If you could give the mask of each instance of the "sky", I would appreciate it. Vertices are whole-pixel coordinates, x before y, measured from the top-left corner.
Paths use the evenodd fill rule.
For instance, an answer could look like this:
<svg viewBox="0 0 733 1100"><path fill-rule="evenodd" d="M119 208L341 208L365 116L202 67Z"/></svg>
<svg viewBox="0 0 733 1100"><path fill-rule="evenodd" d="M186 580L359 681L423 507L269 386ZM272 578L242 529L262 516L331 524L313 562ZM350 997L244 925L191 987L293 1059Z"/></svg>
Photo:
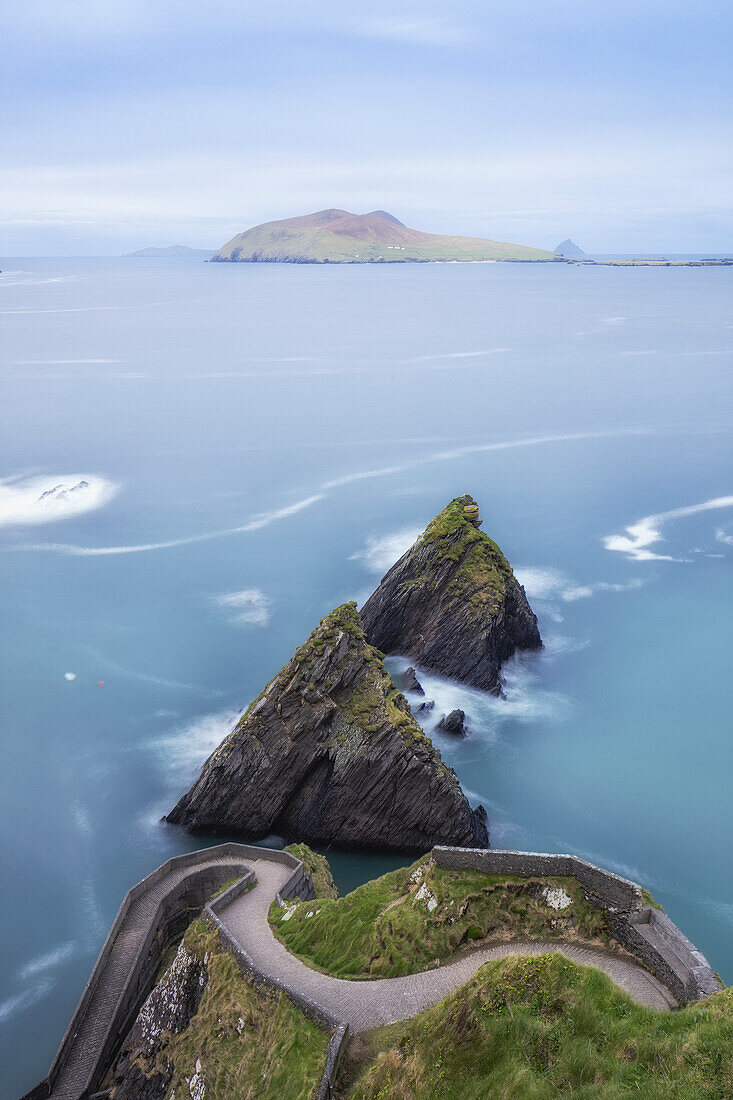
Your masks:
<svg viewBox="0 0 733 1100"><path fill-rule="evenodd" d="M385 208L410 226L430 232L475 235L550 248L569 235L588 252L719 253L733 250L733 79L730 55L733 9L727 0L511 0L421 0L417 3L310 0L3 0L0 17L0 255L111 255L149 245L181 243L212 249L253 224L335 206L359 212Z"/></svg>

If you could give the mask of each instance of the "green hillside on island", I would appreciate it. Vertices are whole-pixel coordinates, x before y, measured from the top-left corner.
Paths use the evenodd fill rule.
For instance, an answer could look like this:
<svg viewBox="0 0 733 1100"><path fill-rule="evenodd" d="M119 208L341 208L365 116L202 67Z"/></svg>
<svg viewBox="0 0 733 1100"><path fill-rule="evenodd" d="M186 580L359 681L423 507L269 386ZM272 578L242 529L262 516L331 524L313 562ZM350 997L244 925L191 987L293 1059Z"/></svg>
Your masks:
<svg viewBox="0 0 733 1100"><path fill-rule="evenodd" d="M261 224L236 235L213 256L213 262L358 263L480 261L553 261L560 258L554 253L526 246L478 238L432 234L409 228L389 213L379 210L361 216L338 209L330 209L307 215Z"/></svg>

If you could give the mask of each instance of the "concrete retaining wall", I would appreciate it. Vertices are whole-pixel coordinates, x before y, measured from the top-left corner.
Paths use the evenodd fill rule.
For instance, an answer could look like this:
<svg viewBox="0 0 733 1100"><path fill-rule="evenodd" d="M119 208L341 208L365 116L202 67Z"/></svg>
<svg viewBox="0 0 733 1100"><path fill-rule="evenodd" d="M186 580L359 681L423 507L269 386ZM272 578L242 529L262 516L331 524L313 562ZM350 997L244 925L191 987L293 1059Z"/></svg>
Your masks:
<svg viewBox="0 0 733 1100"><path fill-rule="evenodd" d="M235 957L239 966L255 984L284 993L290 1001L321 1027L332 1032L322 1079L316 1095L316 1100L330 1100L334 1095L333 1088L338 1066L348 1038L348 1026L318 1002L290 988L258 968L245 950L233 940L220 919L219 914L248 887L242 883L237 883L207 905L203 912L203 918L211 926L217 929L223 947ZM297 897L301 900L311 900L316 898L309 872L300 861L294 860L298 864L290 878L276 895L277 904L282 905L284 899Z"/></svg>
<svg viewBox="0 0 733 1100"><path fill-rule="evenodd" d="M681 1005L702 999L721 989L722 985L706 959L663 912L645 905L640 886L575 856L492 850L441 847L433 848L432 857L437 866L447 869L481 871L487 874L507 874L522 877L573 877L578 880L591 904L605 912L612 935L669 989Z"/></svg>
<svg viewBox="0 0 733 1100"><path fill-rule="evenodd" d="M293 887L303 899L313 896L309 875L300 861L288 853L236 843L228 843L171 858L126 893L46 1078L24 1096L21 1100L44 1100L51 1095L60 1071L67 1061L77 1034L111 953L115 941L133 904L169 873L191 867L191 872L164 896L150 920L144 941L134 960L119 998L94 1071L89 1081L80 1083L80 1095L94 1092L152 986L164 953L172 941L181 935L194 915L199 913L212 893L235 874L244 874L248 881L254 880L254 874L246 865L245 861L264 857L291 866ZM195 865L220 858L226 862L200 869Z"/></svg>

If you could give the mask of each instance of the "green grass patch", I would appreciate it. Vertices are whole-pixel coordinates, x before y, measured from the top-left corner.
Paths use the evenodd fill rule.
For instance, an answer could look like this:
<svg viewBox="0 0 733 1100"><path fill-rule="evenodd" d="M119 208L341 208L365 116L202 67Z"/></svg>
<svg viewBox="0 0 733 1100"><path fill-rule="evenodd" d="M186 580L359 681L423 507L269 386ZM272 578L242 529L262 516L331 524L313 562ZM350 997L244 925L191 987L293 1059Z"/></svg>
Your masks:
<svg viewBox="0 0 733 1100"><path fill-rule="evenodd" d="M655 900L649 891L644 888L641 891L644 903L648 906L656 909L662 912L664 912L663 906Z"/></svg>
<svg viewBox="0 0 733 1100"><path fill-rule="evenodd" d="M320 1081L327 1051L328 1036L281 993L270 992L248 981L231 955L221 950L217 933L207 930L200 920L195 920L186 932L184 942L188 950L202 959L206 956L209 980L197 1013L181 1034L163 1033L157 1058L160 1065L173 1064L174 1072L167 1096L189 1096L188 1082L200 1061L208 1100L281 1100L286 1097L296 1100L311 1100Z"/></svg>
<svg viewBox="0 0 733 1100"><path fill-rule="evenodd" d="M411 866L399 869L361 886L341 899L299 903L286 909L270 908L270 926L289 950L314 967L336 976L350 978L391 977L429 969L486 940L507 940L519 938L578 941L607 947L610 941L605 915L587 902L580 885L574 878L522 878L468 871L450 871L436 867L427 856ZM560 910L552 907L545 893L556 889L570 903Z"/></svg>
<svg viewBox="0 0 733 1100"><path fill-rule="evenodd" d="M338 890L334 881L328 861L326 857L316 852L305 844L296 843L288 846L284 849L301 861L310 873L317 898L338 898Z"/></svg>
<svg viewBox="0 0 733 1100"><path fill-rule="evenodd" d="M469 497L460 497L454 499L428 526L422 539L428 544L434 544L439 548L441 559L449 559L459 566L449 581L448 588L454 595L467 599L479 609L496 610L503 599L507 586L514 579L511 566L496 543L478 529L464 513L464 506L471 501Z"/></svg>
<svg viewBox="0 0 733 1100"><path fill-rule="evenodd" d="M728 1100L733 1094L733 991L727 990L673 1014L638 1007L600 971L574 965L561 956L551 954L536 957L510 958L484 965L467 985L438 1005L411 1020L359 1036L350 1043L339 1079L339 1095L346 1100L422 1100L435 1097L450 1100L553 1100L560 1095L582 1100L621 1100L630 1095L648 1100Z"/></svg>

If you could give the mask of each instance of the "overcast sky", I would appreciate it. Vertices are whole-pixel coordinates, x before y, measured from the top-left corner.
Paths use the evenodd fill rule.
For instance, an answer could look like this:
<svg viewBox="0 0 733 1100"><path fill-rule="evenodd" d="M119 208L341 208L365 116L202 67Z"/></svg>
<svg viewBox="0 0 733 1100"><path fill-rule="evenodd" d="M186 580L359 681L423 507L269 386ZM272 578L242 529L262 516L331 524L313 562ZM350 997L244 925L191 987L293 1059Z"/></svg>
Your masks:
<svg viewBox="0 0 733 1100"><path fill-rule="evenodd" d="M183 243L212 249L251 224L334 206L362 212L381 207L420 230L484 236L550 248L569 235L589 252L717 252L733 250L733 103L730 47L733 13L729 0L451 0L350 2L339 0L5 0L0 7L0 255L111 254L151 244Z"/></svg>

